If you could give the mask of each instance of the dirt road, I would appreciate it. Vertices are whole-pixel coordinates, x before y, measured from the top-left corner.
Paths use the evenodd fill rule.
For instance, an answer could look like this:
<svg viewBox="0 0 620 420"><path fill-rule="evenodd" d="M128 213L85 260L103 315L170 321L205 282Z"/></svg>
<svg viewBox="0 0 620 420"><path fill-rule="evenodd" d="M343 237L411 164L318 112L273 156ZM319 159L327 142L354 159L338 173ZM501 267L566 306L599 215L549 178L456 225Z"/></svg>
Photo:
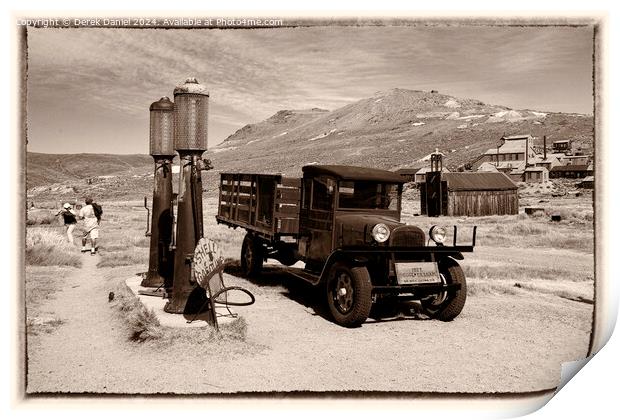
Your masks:
<svg viewBox="0 0 620 420"><path fill-rule="evenodd" d="M371 319L359 329L345 329L330 322L321 306L321 294L285 274L276 266L267 268L261 278L251 281L225 274L226 284L246 287L257 296L253 306L236 309L248 322L247 343L223 342L213 345L186 347L176 344L168 345L128 342L122 323L108 303L108 293L121 278L108 278L109 271L95 268L98 257L83 255L83 268L75 272L43 310L57 315L64 322L51 333L28 337L28 392L157 393L221 393L255 391L326 391L501 392L525 392L554 388L559 381L561 362L579 359L586 356L593 305L568 300L557 296L519 289L511 295L489 293L469 297L463 312L456 320L446 323L410 316L406 319L377 322ZM142 267L126 267L126 277Z"/></svg>

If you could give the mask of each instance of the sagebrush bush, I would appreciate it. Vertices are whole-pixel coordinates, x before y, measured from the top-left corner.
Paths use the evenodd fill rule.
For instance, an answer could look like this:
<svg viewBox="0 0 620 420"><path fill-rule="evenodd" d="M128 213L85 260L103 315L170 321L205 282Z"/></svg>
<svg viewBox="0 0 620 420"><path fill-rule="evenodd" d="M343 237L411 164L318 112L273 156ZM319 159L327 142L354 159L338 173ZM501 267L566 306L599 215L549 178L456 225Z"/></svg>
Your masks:
<svg viewBox="0 0 620 420"><path fill-rule="evenodd" d="M35 225L46 225L59 224L59 220L57 216L53 212L46 210L35 210L28 212L27 217L26 224L30 226Z"/></svg>
<svg viewBox="0 0 620 420"><path fill-rule="evenodd" d="M45 228L28 228L26 234L26 248L25 257L26 265L41 266L68 266L81 267L81 260L79 251L74 245L69 243L64 235L53 229Z"/></svg>
<svg viewBox="0 0 620 420"><path fill-rule="evenodd" d="M153 310L146 308L136 296L135 297L125 284L121 283L116 289L115 297L111 305L116 308L124 319L129 332L129 339L133 341L137 341L141 342L159 339L164 335L163 329Z"/></svg>

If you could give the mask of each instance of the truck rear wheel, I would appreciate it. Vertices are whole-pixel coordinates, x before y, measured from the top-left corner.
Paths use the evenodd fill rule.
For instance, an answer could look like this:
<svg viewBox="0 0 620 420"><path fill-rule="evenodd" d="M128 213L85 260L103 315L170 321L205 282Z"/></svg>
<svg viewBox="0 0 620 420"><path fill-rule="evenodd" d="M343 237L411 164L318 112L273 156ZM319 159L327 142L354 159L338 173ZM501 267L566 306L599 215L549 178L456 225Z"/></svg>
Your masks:
<svg viewBox="0 0 620 420"><path fill-rule="evenodd" d="M370 276L366 267L350 267L344 263L336 263L331 267L326 286L327 300L330 312L336 323L345 327L356 327L362 324L367 318L370 312L372 304L371 296L372 288Z"/></svg>
<svg viewBox="0 0 620 420"><path fill-rule="evenodd" d="M240 259L242 271L245 276L252 277L258 275L262 269L263 264L264 252L262 245L259 240L249 233L244 238L241 250L241 257Z"/></svg>
<svg viewBox="0 0 620 420"><path fill-rule="evenodd" d="M439 262L439 269L442 280L447 284L460 284L461 288L453 293L443 292L422 300L421 302L424 312L432 318L444 321L450 321L460 314L465 304L467 293L466 279L462 269L457 262L450 258Z"/></svg>

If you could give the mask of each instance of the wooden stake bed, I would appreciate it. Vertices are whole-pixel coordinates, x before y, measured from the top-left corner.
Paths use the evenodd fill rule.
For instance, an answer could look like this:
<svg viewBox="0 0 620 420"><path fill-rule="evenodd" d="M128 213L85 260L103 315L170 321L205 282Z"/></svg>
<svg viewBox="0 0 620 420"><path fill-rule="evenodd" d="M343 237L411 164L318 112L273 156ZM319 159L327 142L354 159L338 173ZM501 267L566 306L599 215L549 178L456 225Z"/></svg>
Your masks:
<svg viewBox="0 0 620 420"><path fill-rule="evenodd" d="M283 236L297 237L299 233L299 214L301 194L301 181L297 178L287 178L280 175L257 174L221 173L218 213L216 217L218 222L233 227L241 227L267 239L278 239Z"/></svg>

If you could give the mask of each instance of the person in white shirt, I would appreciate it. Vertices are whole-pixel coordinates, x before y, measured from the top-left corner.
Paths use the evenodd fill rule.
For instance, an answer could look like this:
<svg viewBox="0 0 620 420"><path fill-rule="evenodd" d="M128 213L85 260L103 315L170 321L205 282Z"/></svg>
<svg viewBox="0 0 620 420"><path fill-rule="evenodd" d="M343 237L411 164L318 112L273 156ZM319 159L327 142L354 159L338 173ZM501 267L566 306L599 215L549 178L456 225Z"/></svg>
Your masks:
<svg viewBox="0 0 620 420"><path fill-rule="evenodd" d="M84 222L85 233L82 239L82 247L81 252L88 252L86 245L88 238L90 238L91 246L91 250L90 248L91 255L95 255L97 248L97 240L99 237L99 223L92 206L93 199L87 197L85 200L86 205L80 209L79 216Z"/></svg>

